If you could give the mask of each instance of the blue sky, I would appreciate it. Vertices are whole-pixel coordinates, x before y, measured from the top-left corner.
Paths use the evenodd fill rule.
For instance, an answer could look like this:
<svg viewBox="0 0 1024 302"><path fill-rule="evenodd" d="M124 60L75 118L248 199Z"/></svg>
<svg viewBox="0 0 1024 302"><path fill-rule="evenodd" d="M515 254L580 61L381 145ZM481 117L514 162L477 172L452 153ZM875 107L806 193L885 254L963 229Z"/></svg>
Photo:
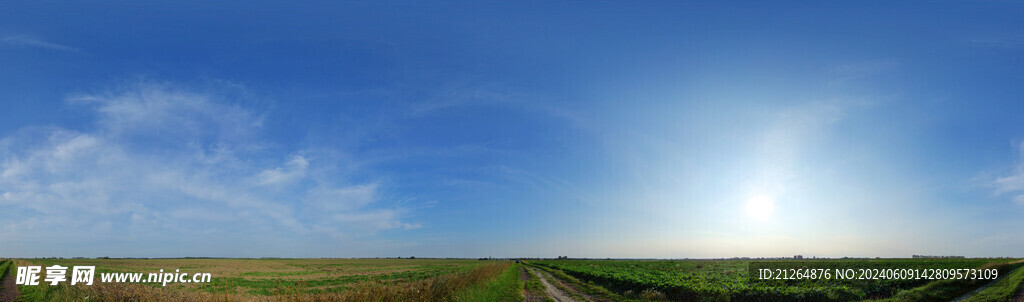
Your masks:
<svg viewBox="0 0 1024 302"><path fill-rule="evenodd" d="M0 156L0 256L31 257L65 256L394 257L569 256L582 257L884 256L901 258L912 254L1024 257L1024 117L1024 3L1010 1L701 3L697 2L417 2L279 3L86 1L70 3L0 3Z"/></svg>

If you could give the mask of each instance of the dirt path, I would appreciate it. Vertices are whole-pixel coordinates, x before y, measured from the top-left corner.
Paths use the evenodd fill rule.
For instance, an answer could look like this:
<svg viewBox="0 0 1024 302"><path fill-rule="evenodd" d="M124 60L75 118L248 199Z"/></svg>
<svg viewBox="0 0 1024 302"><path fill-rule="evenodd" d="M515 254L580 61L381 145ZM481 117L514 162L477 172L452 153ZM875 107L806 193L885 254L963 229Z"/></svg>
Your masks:
<svg viewBox="0 0 1024 302"><path fill-rule="evenodd" d="M576 302L576 300L572 298L568 295L547 281L546 275L542 272L538 272L535 268L527 268L536 276L537 276L546 289L546 293L554 300L560 302Z"/></svg>
<svg viewBox="0 0 1024 302"><path fill-rule="evenodd" d="M529 291L524 288L522 292L525 299L523 300L526 302L541 302L545 301L546 296L542 295L536 295L534 291ZM520 267L520 278L524 283L529 281L531 273L527 271L526 267Z"/></svg>
<svg viewBox="0 0 1024 302"><path fill-rule="evenodd" d="M18 294L17 287L15 283L15 278L14 274L8 274L2 281L2 289L0 289L0 302L8 302L13 301L17 298Z"/></svg>

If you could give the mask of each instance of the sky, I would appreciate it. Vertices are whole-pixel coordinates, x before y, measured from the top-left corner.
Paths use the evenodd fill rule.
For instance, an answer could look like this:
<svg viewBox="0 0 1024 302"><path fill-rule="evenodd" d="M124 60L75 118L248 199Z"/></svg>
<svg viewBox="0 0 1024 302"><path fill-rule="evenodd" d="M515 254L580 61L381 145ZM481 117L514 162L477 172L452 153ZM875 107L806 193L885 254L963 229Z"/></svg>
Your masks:
<svg viewBox="0 0 1024 302"><path fill-rule="evenodd" d="M600 1L407 1L285 2L177 1L157 4L134 1L4 1L0 13L0 257L409 257L531 257L692 258L802 256L907 257L911 255L1024 256L1024 60L1024 3L1017 1L780 1L776 2Z"/></svg>

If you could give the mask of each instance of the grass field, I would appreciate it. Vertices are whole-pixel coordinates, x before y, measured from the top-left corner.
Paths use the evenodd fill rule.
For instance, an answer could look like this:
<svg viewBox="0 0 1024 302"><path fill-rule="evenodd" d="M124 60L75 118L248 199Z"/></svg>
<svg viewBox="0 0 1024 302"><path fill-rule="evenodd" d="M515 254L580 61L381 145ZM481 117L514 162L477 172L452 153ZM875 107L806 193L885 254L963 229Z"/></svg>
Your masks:
<svg viewBox="0 0 1024 302"><path fill-rule="evenodd" d="M31 265L96 266L96 283L90 286L78 285L72 286L65 282L55 286L42 283L37 286L19 286L22 301L79 300L87 296L92 300L141 300L146 301L197 300L246 301L252 300L311 301L392 301L433 300L468 301L466 297L495 297L499 300L518 301L521 283L509 283L507 275L517 273L517 267L510 261L449 260L434 259L98 259L18 259L18 266ZM165 287L158 283L99 283L101 273L155 273L162 269L168 271L179 270L184 273L211 273L211 283L168 283Z"/></svg>
<svg viewBox="0 0 1024 302"><path fill-rule="evenodd" d="M542 277L557 291L578 301L848 301L874 300L897 301L949 301L987 284L993 284L971 297L970 301L1004 301L1018 291L1024 279L1024 262L1013 259L878 259L818 260L781 262L803 267L854 268L864 267L960 269L977 268L996 270L1005 277L999 280L898 280L886 279L864 280L784 280L768 282L755 282L750 279L751 261L739 260L539 260L527 262L430 259L18 259L13 265L97 266L96 284L90 286L62 284L50 286L43 282L37 286L19 286L22 301L77 301L85 299L104 301L448 301L552 301L538 277ZM161 270L188 273L210 273L213 280L209 283L103 283L99 281L102 273L153 273Z"/></svg>

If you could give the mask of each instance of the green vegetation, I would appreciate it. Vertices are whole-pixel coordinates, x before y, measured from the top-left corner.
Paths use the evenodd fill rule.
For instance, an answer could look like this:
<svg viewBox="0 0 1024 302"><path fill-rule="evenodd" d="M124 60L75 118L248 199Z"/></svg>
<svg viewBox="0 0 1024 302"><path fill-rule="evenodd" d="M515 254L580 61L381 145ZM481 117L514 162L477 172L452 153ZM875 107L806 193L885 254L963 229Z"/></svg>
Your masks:
<svg viewBox="0 0 1024 302"><path fill-rule="evenodd" d="M76 301L88 296L92 300L111 301L193 301L214 300L343 301L454 301L457 293L469 297L507 297L509 292L519 298L523 283L508 283L501 273L508 270L512 263L504 261L451 260L431 259L172 259L37 259L20 261L18 265L67 266L95 265L97 269L96 281L92 286L69 285L66 281L54 287L42 282L36 286L19 286L23 301ZM166 287L158 283L100 283L100 274L113 272L154 273L161 269L168 271L180 270L187 273L211 273L213 277L211 283L168 283Z"/></svg>
<svg viewBox="0 0 1024 302"><path fill-rule="evenodd" d="M9 259L4 259L0 261L0 281L4 281L6 277L7 278L12 278L16 277L12 274L14 273L13 261ZM4 290L3 286L0 286L0 299L2 299Z"/></svg>
<svg viewBox="0 0 1024 302"><path fill-rule="evenodd" d="M973 295L966 300L970 302L995 301L1009 301L1016 292L1020 291L1024 282L1024 269L1018 267L1012 272L987 288Z"/></svg>
<svg viewBox="0 0 1024 302"><path fill-rule="evenodd" d="M1 261L0 262L0 280L4 280L10 272L13 261L9 259L5 259Z"/></svg>
<svg viewBox="0 0 1024 302"><path fill-rule="evenodd" d="M948 280L940 280L929 283L923 286L898 292L886 301L948 301L964 295L992 281L990 280L958 279L952 279ZM1024 261L1018 261L1007 263L990 263L983 266L983 268L992 269L997 269L1000 275L1006 274L1024 265ZM991 301L979 299L975 301Z"/></svg>
<svg viewBox="0 0 1024 302"><path fill-rule="evenodd" d="M661 298L673 300L732 300L736 301L761 300L767 298L785 300L842 301L885 298L899 293L901 300L929 300L927 296L918 296L919 293L954 298L991 280L960 280L898 279L846 280L830 279L751 281L750 261L732 260L697 260L677 261L619 260L551 260L531 262L543 267L564 272L568 275L587 282L592 282L627 297L638 298ZM999 269L1001 273L1020 264L1008 264L1009 259L843 259L836 260L778 261L800 267L811 265L816 268L839 269L878 268L921 268L944 269L984 268ZM930 287L922 289L913 289L925 285Z"/></svg>
<svg viewBox="0 0 1024 302"><path fill-rule="evenodd" d="M18 285L18 290L19 294L18 299L20 301L54 301L53 294L55 292L55 288L51 288L48 284L41 282L38 286L28 286ZM16 260L11 262L9 271L13 274L17 266L24 266L29 264L19 260Z"/></svg>
<svg viewBox="0 0 1024 302"><path fill-rule="evenodd" d="M456 293L453 298L454 301L513 301L518 302L524 299L521 290L524 286L523 282L519 277L519 271L520 265L511 265L504 269L498 277L486 282L470 286Z"/></svg>
<svg viewBox="0 0 1024 302"><path fill-rule="evenodd" d="M51 286L43 281L38 286L19 286L21 301L77 301L87 297L91 300L110 301L210 301L524 301L550 301L542 281L524 268L530 268L543 275L551 285L577 300L606 301L635 301L658 300L689 301L949 301L991 282L986 279L930 280L926 279L826 280L751 280L751 270L764 262L739 260L540 260L515 264L509 261L417 259L61 259L0 261L0 274L13 271L14 265L67 266L95 265L97 269L96 283L90 286L62 284ZM824 267L835 269L864 268L976 268L996 270L1003 278L971 297L970 301L1005 301L1017 291L1024 279L1024 262L1007 259L836 259L832 260L788 260L771 262L775 266ZM109 272L153 273L161 270L191 273L212 273L212 283L172 283L162 286L158 283L99 283L100 273Z"/></svg>

